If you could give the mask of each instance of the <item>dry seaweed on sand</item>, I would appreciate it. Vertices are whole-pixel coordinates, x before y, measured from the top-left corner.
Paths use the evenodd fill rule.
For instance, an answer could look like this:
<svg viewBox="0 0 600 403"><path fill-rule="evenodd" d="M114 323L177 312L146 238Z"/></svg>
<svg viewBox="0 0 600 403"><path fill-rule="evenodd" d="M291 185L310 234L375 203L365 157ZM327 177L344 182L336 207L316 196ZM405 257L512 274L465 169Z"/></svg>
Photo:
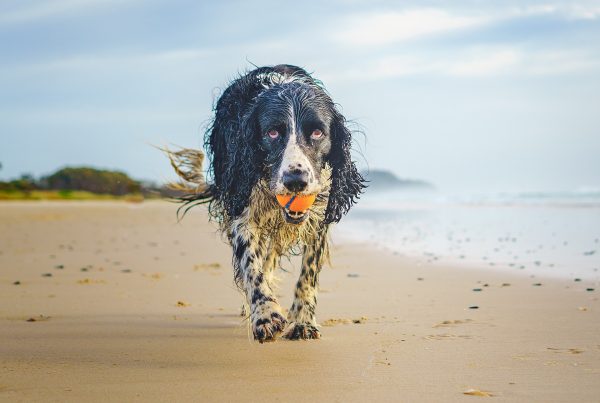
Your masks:
<svg viewBox="0 0 600 403"><path fill-rule="evenodd" d="M26 322L35 322L46 321L50 319L50 317L48 316L43 315L39 315L35 317L31 317L27 319L26 318Z"/></svg>
<svg viewBox="0 0 600 403"><path fill-rule="evenodd" d="M433 328L446 327L450 327L454 325L456 325L468 323L472 322L472 319L465 319L463 320L445 320L433 326Z"/></svg>
<svg viewBox="0 0 600 403"><path fill-rule="evenodd" d="M547 347L547 350L551 351L555 353L559 353L576 354L580 354L584 352L585 351L577 348L561 348Z"/></svg>
<svg viewBox="0 0 600 403"><path fill-rule="evenodd" d="M341 324L348 324L352 323L351 319L343 318L331 318L333 319L328 319L322 322L321 325L324 326L333 326Z"/></svg>
<svg viewBox="0 0 600 403"><path fill-rule="evenodd" d="M84 278L84 279L77 280L77 284L84 285L99 284L103 284L107 283L103 280L96 280L88 278Z"/></svg>
<svg viewBox="0 0 600 403"><path fill-rule="evenodd" d="M216 262L212 262L214 263L209 263L195 264L194 267L194 271L207 270L216 270L221 268L221 264Z"/></svg>
<svg viewBox="0 0 600 403"><path fill-rule="evenodd" d="M328 327L343 324L361 324L365 323L369 319L365 316L356 319L342 318L334 318L328 319L322 322L321 324L322 326L326 326Z"/></svg>
<svg viewBox="0 0 600 403"><path fill-rule="evenodd" d="M480 390L478 389L470 388L463 392L464 395L474 396L485 397L490 397L494 396L491 392L487 391Z"/></svg>

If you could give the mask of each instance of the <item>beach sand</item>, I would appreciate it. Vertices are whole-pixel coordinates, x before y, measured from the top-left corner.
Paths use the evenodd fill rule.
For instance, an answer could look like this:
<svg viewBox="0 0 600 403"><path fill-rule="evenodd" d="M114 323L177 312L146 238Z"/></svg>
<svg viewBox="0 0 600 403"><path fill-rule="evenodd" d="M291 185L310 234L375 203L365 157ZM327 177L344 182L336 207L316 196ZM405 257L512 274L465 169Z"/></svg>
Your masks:
<svg viewBox="0 0 600 403"><path fill-rule="evenodd" d="M544 402L600 401L600 288L585 281L532 278L501 271L455 267L439 262L418 266L414 261L363 245L334 244L332 264L321 273L318 315L323 337L317 341L278 341L261 345L251 340L246 323L239 315L242 298L232 282L230 249L221 239L201 207L194 210L179 224L175 217L176 205L165 202L18 202L0 204L0 401L365 401L443 402L484 400L486 392L501 401ZM281 270L280 302L288 308L299 271L296 257Z"/></svg>

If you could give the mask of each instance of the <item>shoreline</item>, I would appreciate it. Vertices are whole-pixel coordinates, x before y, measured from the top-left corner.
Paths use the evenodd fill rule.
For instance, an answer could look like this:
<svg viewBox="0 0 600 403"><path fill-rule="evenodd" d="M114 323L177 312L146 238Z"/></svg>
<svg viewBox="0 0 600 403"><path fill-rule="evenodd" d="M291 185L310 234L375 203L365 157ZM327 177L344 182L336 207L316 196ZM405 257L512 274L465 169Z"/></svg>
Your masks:
<svg viewBox="0 0 600 403"><path fill-rule="evenodd" d="M66 202L6 207L0 203L0 329L0 400L17 401L166 401L228 400L295 401L310 399L338 401L386 400L419 401L469 401L478 397L464 394L473 388L510 401L593 401L600 392L600 313L599 290L585 291L589 283L547 278L537 287L532 280L514 273L453 267L446 262L418 265L415 261L376 249L336 241L332 246L332 266L322 270L317 314L323 337L320 341L280 341L261 345L250 340L246 324L239 316L241 297L234 286L230 266L231 252L199 207L178 224L175 215L176 206L163 201L138 204L103 202L96 204ZM282 281L277 294L284 308L290 305L294 283L299 273L298 258L283 262Z"/></svg>
<svg viewBox="0 0 600 403"><path fill-rule="evenodd" d="M447 256L443 256L433 260L425 260L428 255L408 254L402 253L395 251L389 247L377 244L373 242L360 242L353 240L336 241L340 246L355 247L363 248L369 252L376 253L383 253L392 257L404 260L408 264L418 267L430 267L436 269L447 269L461 271L472 271L480 273L495 273L499 275L506 275L521 278L539 279L551 281L567 282L577 282L587 284L592 287L600 288L600 281L595 279L586 278L586 276L579 276L574 273L570 273L566 274L562 273L536 272L509 267L505 264L500 263L493 266L486 265L472 260L462 260ZM600 278L600 273L595 276Z"/></svg>
<svg viewBox="0 0 600 403"><path fill-rule="evenodd" d="M346 231L341 233L345 239L366 239L377 246L405 256L410 256L424 263L447 264L487 269L496 269L544 278L555 277L569 279L580 278L600 282L600 261L598 257L600 244L600 215L597 209L577 208L555 208L538 205L523 206L518 208L493 206L479 207L442 204L420 209L403 209L393 208L373 210L360 205L350 212L348 219L343 224Z"/></svg>
<svg viewBox="0 0 600 403"><path fill-rule="evenodd" d="M420 265L424 264L435 266L446 265L459 269L482 271L496 271L500 273L513 273L518 276L545 279L561 279L572 281L577 278L596 286L600 286L600 262L594 271L583 271L579 268L572 272L563 272L555 269L553 265L545 270L537 268L526 267L525 271L513 266L507 261L488 262L471 258L467 259L436 253L420 251L401 252L388 245L381 244L376 241L368 240L361 241L352 236L343 235L334 237L333 243L352 246L360 245L361 247L366 245L378 253L382 251L410 260L415 264ZM144 205L164 204L176 207L178 202L165 199L148 199L140 200L124 198L120 199L99 199L68 200L62 199L0 200L0 209L3 205L24 206L30 206L34 204L41 206L66 206L70 205L89 206L101 205L108 206L113 204L140 207ZM500 207L505 208L519 207L536 209L543 208L553 208L569 207L573 206L525 205L514 206L510 205L487 205L483 206L462 203L455 205L447 205L446 208L454 208L458 207L466 209L483 207L496 208ZM402 205L402 211L414 209L421 210L434 211L435 207L425 204L412 206ZM334 233L340 232L340 225L344 228L344 223L336 225ZM592 206L576 206L585 209ZM533 260L525 263L532 265ZM599 205L592 208L599 208ZM215 225L214 230L218 231Z"/></svg>

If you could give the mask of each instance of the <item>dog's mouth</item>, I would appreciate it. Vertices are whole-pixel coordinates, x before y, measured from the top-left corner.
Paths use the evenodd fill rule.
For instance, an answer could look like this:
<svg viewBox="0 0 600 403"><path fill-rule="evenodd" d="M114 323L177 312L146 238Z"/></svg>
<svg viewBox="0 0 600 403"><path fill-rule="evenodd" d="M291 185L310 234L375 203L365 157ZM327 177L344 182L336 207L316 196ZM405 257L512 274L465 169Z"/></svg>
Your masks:
<svg viewBox="0 0 600 403"><path fill-rule="evenodd" d="M282 210L285 219L287 223L295 224L299 224L303 222L308 218L309 214L309 210L301 211L292 211L288 208L283 207Z"/></svg>
<svg viewBox="0 0 600 403"><path fill-rule="evenodd" d="M276 197L278 203L282 209L282 212L287 223L295 224L299 224L305 221L309 215L309 210L315 200L316 196L315 194L308 195L295 193L290 195L281 194L277 194Z"/></svg>

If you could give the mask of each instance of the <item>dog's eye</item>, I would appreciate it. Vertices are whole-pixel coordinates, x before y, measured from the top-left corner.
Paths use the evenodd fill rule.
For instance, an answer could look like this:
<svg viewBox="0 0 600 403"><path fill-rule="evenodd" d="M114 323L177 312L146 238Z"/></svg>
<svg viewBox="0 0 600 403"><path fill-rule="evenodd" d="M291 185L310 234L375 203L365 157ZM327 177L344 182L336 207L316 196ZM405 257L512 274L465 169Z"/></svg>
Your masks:
<svg viewBox="0 0 600 403"><path fill-rule="evenodd" d="M323 136L323 132L321 130L317 129L311 133L311 138L316 139L318 139L322 137Z"/></svg>
<svg viewBox="0 0 600 403"><path fill-rule="evenodd" d="M272 129L267 132L267 135L272 139L278 138L279 136L279 132L276 130Z"/></svg>

